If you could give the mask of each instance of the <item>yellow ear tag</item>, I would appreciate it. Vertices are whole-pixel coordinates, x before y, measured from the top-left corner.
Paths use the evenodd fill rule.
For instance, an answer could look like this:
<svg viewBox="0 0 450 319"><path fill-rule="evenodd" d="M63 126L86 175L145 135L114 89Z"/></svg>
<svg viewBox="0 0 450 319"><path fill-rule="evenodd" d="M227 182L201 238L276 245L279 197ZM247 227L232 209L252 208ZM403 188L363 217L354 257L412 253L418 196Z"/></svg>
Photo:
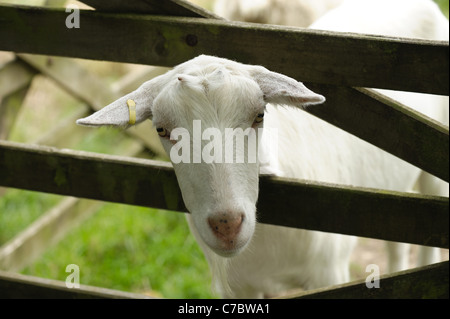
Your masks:
<svg viewBox="0 0 450 319"><path fill-rule="evenodd" d="M136 120L136 105L134 101L135 100L129 99L127 101L127 105L129 109L129 122L127 122L131 125L135 124Z"/></svg>

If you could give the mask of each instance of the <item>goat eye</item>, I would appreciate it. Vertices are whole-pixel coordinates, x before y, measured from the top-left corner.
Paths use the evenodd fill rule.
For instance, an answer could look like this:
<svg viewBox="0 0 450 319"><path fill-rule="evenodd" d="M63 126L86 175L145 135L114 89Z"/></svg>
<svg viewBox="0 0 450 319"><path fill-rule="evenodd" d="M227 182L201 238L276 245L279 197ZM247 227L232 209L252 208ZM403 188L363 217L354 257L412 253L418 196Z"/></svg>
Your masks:
<svg viewBox="0 0 450 319"><path fill-rule="evenodd" d="M262 122L264 117L264 113L259 113L256 117L254 121L256 123L260 123Z"/></svg>
<svg viewBox="0 0 450 319"><path fill-rule="evenodd" d="M159 127L157 128L156 129L156 130L159 136L162 137L167 137L168 135L168 131L164 128Z"/></svg>

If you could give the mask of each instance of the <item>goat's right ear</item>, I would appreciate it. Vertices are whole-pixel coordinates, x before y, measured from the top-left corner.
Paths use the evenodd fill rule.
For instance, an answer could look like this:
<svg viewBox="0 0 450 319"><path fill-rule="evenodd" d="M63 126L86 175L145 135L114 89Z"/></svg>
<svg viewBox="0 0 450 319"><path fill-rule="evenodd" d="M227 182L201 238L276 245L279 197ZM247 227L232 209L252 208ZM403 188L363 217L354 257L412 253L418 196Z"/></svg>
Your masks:
<svg viewBox="0 0 450 319"><path fill-rule="evenodd" d="M100 110L85 118L79 119L75 122L79 125L86 126L114 126L127 127L141 122L152 117L152 107L154 98L158 95L158 91L153 80L150 80L141 85L138 89L118 99Z"/></svg>
<svg viewBox="0 0 450 319"><path fill-rule="evenodd" d="M310 105L325 103L325 97L310 90L302 83L282 74L270 71L261 66L252 66L250 73L252 77L258 84L264 95L264 100L269 103L278 104L290 105L304 108Z"/></svg>

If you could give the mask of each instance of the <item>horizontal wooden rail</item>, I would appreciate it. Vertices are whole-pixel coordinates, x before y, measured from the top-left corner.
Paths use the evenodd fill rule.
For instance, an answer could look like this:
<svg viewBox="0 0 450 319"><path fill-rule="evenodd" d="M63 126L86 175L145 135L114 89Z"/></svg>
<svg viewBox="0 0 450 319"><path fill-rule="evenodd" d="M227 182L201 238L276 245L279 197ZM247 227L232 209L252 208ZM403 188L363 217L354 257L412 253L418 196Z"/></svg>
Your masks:
<svg viewBox="0 0 450 319"><path fill-rule="evenodd" d="M258 212L258 220L263 223L346 234L448 248L449 244L449 202L447 198L321 184L281 178L262 176L260 180L260 194L257 206ZM186 212L173 169L169 163L65 150L0 141L0 186L12 187L79 197Z"/></svg>
<svg viewBox="0 0 450 319"><path fill-rule="evenodd" d="M146 295L139 294L91 286L82 285L78 288L68 288L65 282L25 275L2 271L0 269L0 298L3 299L86 299L154 299ZM67 273L68 277L71 274Z"/></svg>
<svg viewBox="0 0 450 319"><path fill-rule="evenodd" d="M449 269L449 261L440 263L381 276L379 282L379 288L367 288L365 280L358 281L336 286L307 291L296 295L289 295L284 298L293 299L368 299L445 299L449 299L449 283L448 279Z"/></svg>
<svg viewBox="0 0 450 319"><path fill-rule="evenodd" d="M302 81L335 85L380 88L449 95L449 43L406 39L398 39L366 35L351 34L225 21L217 19L170 17L129 14L103 13L90 10L82 10L80 18L80 28L67 28L65 24L68 13L60 9L50 9L2 5L0 9L0 50L50 55L55 55L165 66L173 66L201 54L215 55L233 59L244 63L259 64ZM274 51L283 53L274 59Z"/></svg>

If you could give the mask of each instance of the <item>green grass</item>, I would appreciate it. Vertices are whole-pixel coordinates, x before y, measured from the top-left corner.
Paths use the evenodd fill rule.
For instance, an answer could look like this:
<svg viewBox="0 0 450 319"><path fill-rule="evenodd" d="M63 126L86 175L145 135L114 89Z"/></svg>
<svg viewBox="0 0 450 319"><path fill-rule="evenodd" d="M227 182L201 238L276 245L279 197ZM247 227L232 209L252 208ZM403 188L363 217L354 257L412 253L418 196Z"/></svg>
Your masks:
<svg viewBox="0 0 450 319"><path fill-rule="evenodd" d="M62 196L13 189L9 189L0 199L0 246L11 239L17 234L25 229L30 224L59 201Z"/></svg>
<svg viewBox="0 0 450 319"><path fill-rule="evenodd" d="M141 293L146 293L167 298L212 298L208 266L181 213L162 211L146 208L114 204L107 204L80 227L71 233L55 247L48 250L41 259L25 269L24 274L37 275L64 281L69 274L65 272L66 266L75 263L80 269L80 283L83 284Z"/></svg>
<svg viewBox="0 0 450 319"><path fill-rule="evenodd" d="M447 0L434 0L435 3L437 3L444 14L448 19L449 15L449 1Z"/></svg>

